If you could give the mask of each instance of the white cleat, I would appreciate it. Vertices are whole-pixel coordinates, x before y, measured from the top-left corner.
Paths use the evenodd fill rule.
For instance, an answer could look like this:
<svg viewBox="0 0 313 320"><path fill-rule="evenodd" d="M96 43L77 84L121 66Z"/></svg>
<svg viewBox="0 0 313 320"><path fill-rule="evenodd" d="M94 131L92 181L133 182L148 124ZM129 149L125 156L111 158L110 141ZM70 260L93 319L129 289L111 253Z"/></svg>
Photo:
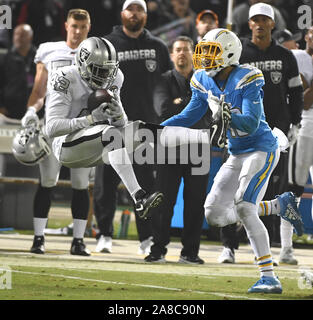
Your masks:
<svg viewBox="0 0 313 320"><path fill-rule="evenodd" d="M231 249L226 247L225 246L221 254L218 259L218 262L221 263L235 263L235 255Z"/></svg>
<svg viewBox="0 0 313 320"><path fill-rule="evenodd" d="M97 245L95 251L99 253L111 253L112 251L112 238L110 237L106 237L102 235L101 235L99 239L98 240Z"/></svg>
<svg viewBox="0 0 313 320"><path fill-rule="evenodd" d="M152 238L153 240L153 237L149 237L149 238L141 242L138 249L138 254L143 255L149 255L151 251L151 247L153 243Z"/></svg>
<svg viewBox="0 0 313 320"><path fill-rule="evenodd" d="M291 247L285 247L281 249L280 253L280 257L279 261L280 263L284 263L292 265L297 265L298 263L298 262L294 257L293 252L293 248Z"/></svg>

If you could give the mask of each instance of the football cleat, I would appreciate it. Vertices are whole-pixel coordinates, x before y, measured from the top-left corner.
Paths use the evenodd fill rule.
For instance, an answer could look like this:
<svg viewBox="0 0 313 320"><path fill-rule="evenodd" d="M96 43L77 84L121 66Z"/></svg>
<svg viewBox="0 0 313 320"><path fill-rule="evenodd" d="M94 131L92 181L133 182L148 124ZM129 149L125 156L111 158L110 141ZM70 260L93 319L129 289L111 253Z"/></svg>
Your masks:
<svg viewBox="0 0 313 320"><path fill-rule="evenodd" d="M293 248L291 247L285 247L281 249L279 262L282 263L293 265L297 265L298 263L298 261L294 258L293 253Z"/></svg>
<svg viewBox="0 0 313 320"><path fill-rule="evenodd" d="M150 195L145 193L145 191L141 189L135 194L136 203L135 204L135 211L139 218L146 220L152 216L150 209L157 207L162 202L164 195L160 192L156 192Z"/></svg>
<svg viewBox="0 0 313 320"><path fill-rule="evenodd" d="M73 255L90 256L90 251L87 249L85 244L84 243L83 239L75 238L73 238L72 244L71 246L70 253Z"/></svg>
<svg viewBox="0 0 313 320"><path fill-rule="evenodd" d="M280 213L279 215L284 219L292 224L298 236L300 236L304 233L303 227L303 223L301 215L298 209L296 201L295 196L292 192L286 192L281 195L275 197L278 198L280 205Z"/></svg>
<svg viewBox="0 0 313 320"><path fill-rule="evenodd" d="M262 276L250 289L249 287L248 293L266 293L281 294L282 292L282 286L278 278L276 277L272 277Z"/></svg>
<svg viewBox="0 0 313 320"><path fill-rule="evenodd" d="M44 236L34 236L33 244L30 250L31 253L40 254L44 254L45 252L45 248L44 246L45 240Z"/></svg>

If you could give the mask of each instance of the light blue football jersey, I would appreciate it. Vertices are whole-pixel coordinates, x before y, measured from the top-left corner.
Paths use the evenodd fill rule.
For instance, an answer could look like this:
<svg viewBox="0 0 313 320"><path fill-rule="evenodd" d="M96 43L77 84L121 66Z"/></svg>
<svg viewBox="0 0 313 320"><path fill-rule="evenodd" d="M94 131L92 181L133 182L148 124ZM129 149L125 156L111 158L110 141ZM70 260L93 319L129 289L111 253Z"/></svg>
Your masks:
<svg viewBox="0 0 313 320"><path fill-rule="evenodd" d="M190 127L200 119L205 114L210 103L208 95L220 98L224 95L224 101L231 104L232 117L230 127L227 132L228 142L228 149L231 154L238 154L257 151L272 152L278 148L278 144L277 140L265 119L263 103L263 92L264 78L262 72L258 69L252 66L246 65L237 65L230 74L226 81L217 83L212 77L208 77L204 70L199 70L195 72L191 80L192 97L189 103L181 113L166 120L160 124L168 126L177 126Z"/></svg>

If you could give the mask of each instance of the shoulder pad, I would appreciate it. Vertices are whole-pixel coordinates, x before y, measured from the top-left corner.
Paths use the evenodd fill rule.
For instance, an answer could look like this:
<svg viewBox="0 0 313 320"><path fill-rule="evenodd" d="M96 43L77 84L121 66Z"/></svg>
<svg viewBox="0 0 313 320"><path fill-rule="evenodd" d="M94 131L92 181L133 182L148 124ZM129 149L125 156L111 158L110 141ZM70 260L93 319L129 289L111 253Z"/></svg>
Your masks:
<svg viewBox="0 0 313 320"><path fill-rule="evenodd" d="M263 86L265 82L264 77L262 71L255 67L247 64L243 65L241 65L243 73L240 73L241 77L238 82L235 89L239 89L244 87L248 85L257 81L259 82L258 85L262 87Z"/></svg>
<svg viewBox="0 0 313 320"><path fill-rule="evenodd" d="M191 87L203 93L207 93L207 91L203 85L201 83L201 79L204 71L202 70L197 70L193 75L190 81Z"/></svg>

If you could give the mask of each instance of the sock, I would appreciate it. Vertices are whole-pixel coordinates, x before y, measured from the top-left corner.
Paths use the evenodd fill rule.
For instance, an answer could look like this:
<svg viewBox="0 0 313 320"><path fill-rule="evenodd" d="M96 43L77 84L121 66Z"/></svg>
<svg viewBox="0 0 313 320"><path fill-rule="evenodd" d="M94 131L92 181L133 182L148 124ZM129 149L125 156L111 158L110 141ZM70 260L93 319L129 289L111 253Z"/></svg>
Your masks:
<svg viewBox="0 0 313 320"><path fill-rule="evenodd" d="M46 226L48 218L38 218L34 217L33 219L34 231L34 235L37 236L44 236L44 230Z"/></svg>
<svg viewBox="0 0 313 320"><path fill-rule="evenodd" d="M258 265L261 276L274 277L275 277L275 275L273 269L273 264L272 257L270 254L268 255L257 258L257 265Z"/></svg>
<svg viewBox="0 0 313 320"><path fill-rule="evenodd" d="M293 227L290 222L286 221L286 220L281 218L280 230L281 242L281 247L284 248L288 247L292 247L293 243L292 242L293 231Z"/></svg>
<svg viewBox="0 0 313 320"><path fill-rule="evenodd" d="M254 204L245 201L241 201L237 206L237 212L241 219L245 228L252 248L257 259L257 263L261 274L261 276L265 276L274 277L273 264L272 258L270 250L269 240L269 236L267 230L262 222L259 218L257 214L258 207Z"/></svg>
<svg viewBox="0 0 313 320"><path fill-rule="evenodd" d="M40 185L39 185L34 198L34 217L39 218L47 218L51 205L51 192L53 188L48 187L44 187Z"/></svg>
<svg viewBox="0 0 313 320"><path fill-rule="evenodd" d="M280 211L280 206L278 198L273 200L267 201L261 201L258 210L258 215L260 216L279 215Z"/></svg>
<svg viewBox="0 0 313 320"><path fill-rule="evenodd" d="M87 223L87 220L77 219L73 219L73 238L76 238L80 239L84 238L84 235Z"/></svg>
<svg viewBox="0 0 313 320"><path fill-rule="evenodd" d="M81 189L83 190L76 189L72 189L72 194L71 207L72 215L73 219L78 219L87 220L88 216L89 206L89 196L88 189Z"/></svg>
<svg viewBox="0 0 313 320"><path fill-rule="evenodd" d="M127 153L126 148L122 148L120 149L114 150L109 152L108 155L109 160L110 164L119 176L127 189L129 193L132 197L135 202L134 196L138 190L142 189L139 185L136 177L129 157Z"/></svg>
<svg viewBox="0 0 313 320"><path fill-rule="evenodd" d="M181 127L172 127L168 126L170 127L165 127L162 131L160 137L160 142L163 146L170 147L181 146L179 145L194 143L204 143L209 144L210 142L209 135L207 131L204 131L196 129L192 129Z"/></svg>

